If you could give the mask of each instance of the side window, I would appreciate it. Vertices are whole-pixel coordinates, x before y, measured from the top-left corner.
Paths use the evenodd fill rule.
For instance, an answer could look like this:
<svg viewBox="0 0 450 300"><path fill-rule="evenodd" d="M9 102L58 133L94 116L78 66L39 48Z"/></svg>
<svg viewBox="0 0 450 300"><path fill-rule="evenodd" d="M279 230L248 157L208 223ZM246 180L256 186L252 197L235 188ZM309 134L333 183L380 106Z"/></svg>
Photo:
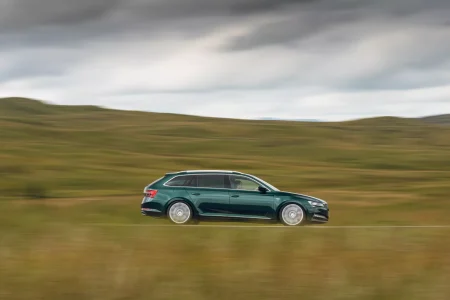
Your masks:
<svg viewBox="0 0 450 300"><path fill-rule="evenodd" d="M258 190L258 188L260 184L256 182L251 179L244 176L235 175L231 175L230 177L231 189L242 190Z"/></svg>
<svg viewBox="0 0 450 300"><path fill-rule="evenodd" d="M195 176L191 176L185 175L187 176L179 176L175 177L165 184L167 186L179 187L188 186L196 186L196 180Z"/></svg>
<svg viewBox="0 0 450 300"><path fill-rule="evenodd" d="M217 175L213 174L215 175L197 175L198 181L198 187L211 188L225 188L225 176L223 175Z"/></svg>

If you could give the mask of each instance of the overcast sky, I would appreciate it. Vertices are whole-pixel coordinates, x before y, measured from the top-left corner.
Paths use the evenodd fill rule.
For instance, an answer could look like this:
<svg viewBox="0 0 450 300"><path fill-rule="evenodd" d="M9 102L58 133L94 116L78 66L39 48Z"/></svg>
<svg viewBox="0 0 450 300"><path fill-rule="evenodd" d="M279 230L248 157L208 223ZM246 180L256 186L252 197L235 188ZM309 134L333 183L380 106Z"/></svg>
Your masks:
<svg viewBox="0 0 450 300"><path fill-rule="evenodd" d="M450 113L450 0L445 0L0 0L0 97L9 96L31 97L59 104L91 104L121 109L142 110L224 117L249 118L271 117L340 120L384 115L415 116Z"/></svg>

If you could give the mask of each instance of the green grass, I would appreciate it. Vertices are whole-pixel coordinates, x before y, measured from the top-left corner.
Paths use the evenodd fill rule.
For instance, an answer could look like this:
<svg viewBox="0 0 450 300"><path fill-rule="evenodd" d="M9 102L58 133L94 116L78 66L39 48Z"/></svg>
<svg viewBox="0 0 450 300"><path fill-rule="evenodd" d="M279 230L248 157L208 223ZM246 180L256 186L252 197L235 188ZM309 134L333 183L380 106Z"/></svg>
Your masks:
<svg viewBox="0 0 450 300"><path fill-rule="evenodd" d="M315 123L237 120L110 110L89 106L78 107L50 105L26 99L0 99L0 299L134 299L306 299L396 299L449 299L450 255L450 229L428 228L381 228L371 229L325 228L335 225L449 225L450 127L433 125L419 119L377 118L341 123ZM329 202L331 213L330 223L318 228L265 228L157 227L97 226L93 223L136 225L167 224L162 220L153 220L140 215L139 206L143 187L166 172L187 169L233 169L254 174L265 179L281 189L310 194L323 198Z"/></svg>

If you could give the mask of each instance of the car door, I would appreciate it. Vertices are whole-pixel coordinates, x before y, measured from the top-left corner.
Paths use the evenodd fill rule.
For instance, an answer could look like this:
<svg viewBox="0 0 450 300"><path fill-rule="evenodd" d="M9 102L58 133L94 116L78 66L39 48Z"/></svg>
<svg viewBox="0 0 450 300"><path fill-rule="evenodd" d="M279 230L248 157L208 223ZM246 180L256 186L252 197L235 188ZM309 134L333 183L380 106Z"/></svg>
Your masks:
<svg viewBox="0 0 450 300"><path fill-rule="evenodd" d="M229 214L229 189L225 185L225 174L204 174L200 175L195 175L196 181L196 188L186 188L186 190L189 194L189 196L199 211L200 214L206 216L225 215Z"/></svg>
<svg viewBox="0 0 450 300"><path fill-rule="evenodd" d="M230 197L230 213L238 216L252 218L274 218L275 214L274 205L274 196L270 191L263 193L258 190L259 183L248 177L240 175L229 175L230 187L229 193Z"/></svg>

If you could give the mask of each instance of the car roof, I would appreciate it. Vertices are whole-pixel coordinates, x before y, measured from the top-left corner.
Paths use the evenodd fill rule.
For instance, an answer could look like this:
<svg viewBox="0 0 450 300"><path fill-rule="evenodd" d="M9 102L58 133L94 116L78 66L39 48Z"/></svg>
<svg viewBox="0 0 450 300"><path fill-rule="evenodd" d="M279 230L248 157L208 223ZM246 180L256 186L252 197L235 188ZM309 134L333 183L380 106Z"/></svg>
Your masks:
<svg viewBox="0 0 450 300"><path fill-rule="evenodd" d="M246 174L241 172L230 170L182 170L184 171L172 172L166 173L166 175L185 174L197 174L214 173L220 173L239 174Z"/></svg>

